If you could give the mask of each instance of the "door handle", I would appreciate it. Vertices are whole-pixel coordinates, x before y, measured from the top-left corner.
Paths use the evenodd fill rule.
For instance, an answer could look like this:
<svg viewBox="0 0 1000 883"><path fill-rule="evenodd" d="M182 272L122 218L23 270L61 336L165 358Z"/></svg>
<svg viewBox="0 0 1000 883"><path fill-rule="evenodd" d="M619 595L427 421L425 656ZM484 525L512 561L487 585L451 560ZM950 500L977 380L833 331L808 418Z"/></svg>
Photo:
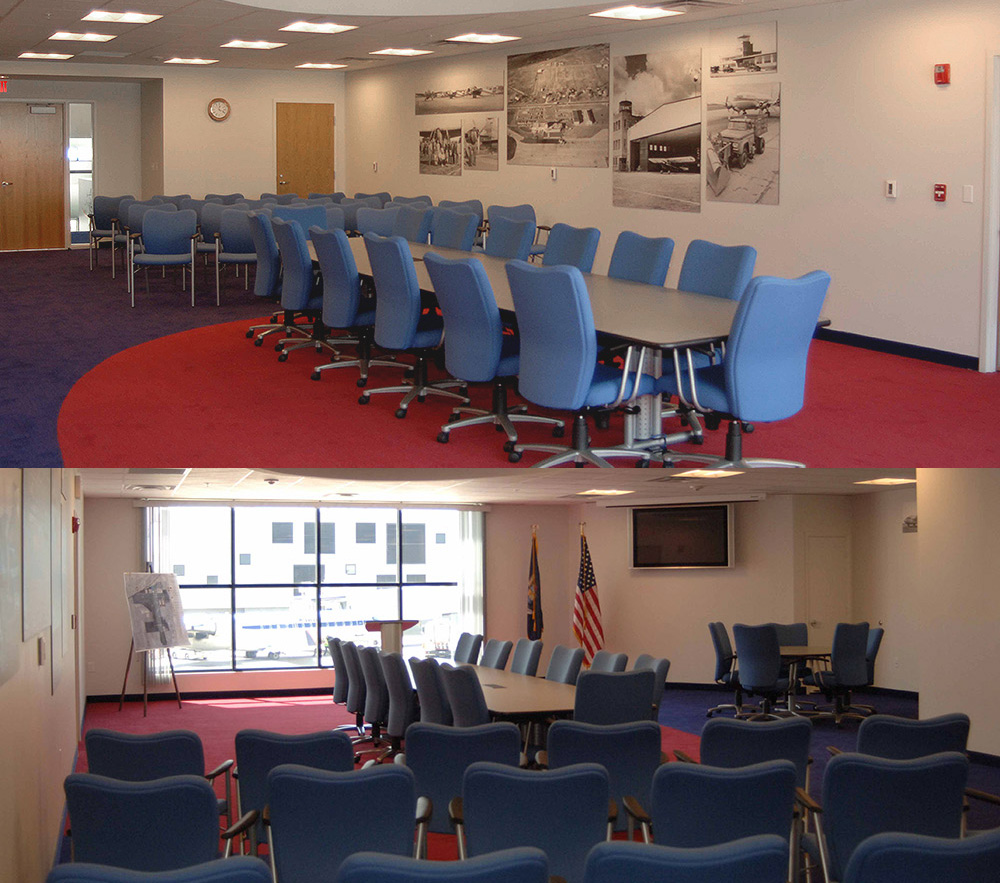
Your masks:
<svg viewBox="0 0 1000 883"><path fill-rule="evenodd" d="M810 626L816 627L819 623L818 620L814 620L809 621Z"/></svg>
<svg viewBox="0 0 1000 883"><path fill-rule="evenodd" d="M6 181L2 181L1 183L0 181L0 186L6 187L11 186L13 186L13 182Z"/></svg>

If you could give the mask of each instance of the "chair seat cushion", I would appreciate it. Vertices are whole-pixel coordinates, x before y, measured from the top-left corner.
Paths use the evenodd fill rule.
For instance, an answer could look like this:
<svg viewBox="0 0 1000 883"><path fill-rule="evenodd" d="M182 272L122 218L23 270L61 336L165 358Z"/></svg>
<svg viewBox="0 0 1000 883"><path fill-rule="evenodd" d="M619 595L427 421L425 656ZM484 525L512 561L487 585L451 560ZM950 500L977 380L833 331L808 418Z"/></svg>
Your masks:
<svg viewBox="0 0 1000 883"><path fill-rule="evenodd" d="M500 358L496 372L496 376L501 377L507 377L517 375L519 368L519 338L515 335L503 335L502 337Z"/></svg>
<svg viewBox="0 0 1000 883"><path fill-rule="evenodd" d="M142 253L138 253L133 256L133 262L138 265L144 265L148 266L175 265L190 264L192 259L190 253L174 254L163 255Z"/></svg>
<svg viewBox="0 0 1000 883"><path fill-rule="evenodd" d="M374 325L375 321L375 313L374 309L364 310L359 310L357 313L352 327L366 327Z"/></svg>
<svg viewBox="0 0 1000 883"><path fill-rule="evenodd" d="M584 407L592 407L610 404L617 399L621 382L622 372L616 367L597 363L591 385L584 402ZM655 381L649 374L642 374L640 378L638 396L653 393ZM630 376L626 384L624 399L631 397L634 377Z"/></svg>
<svg viewBox="0 0 1000 883"><path fill-rule="evenodd" d="M421 316L411 345L412 349L430 348L438 346L441 342L443 331L443 321L441 317L432 312Z"/></svg>
<svg viewBox="0 0 1000 883"><path fill-rule="evenodd" d="M200 242L196 244L196 249L198 253L215 253L216 247L214 243Z"/></svg>
<svg viewBox="0 0 1000 883"><path fill-rule="evenodd" d="M696 369L696 389L699 402L706 409L727 413L729 406L726 394L724 369L721 364ZM676 375L666 361L663 375L656 382L656 391L674 396L678 394ZM687 371L684 371L685 399L690 394L687 379Z"/></svg>
<svg viewBox="0 0 1000 883"><path fill-rule="evenodd" d="M219 256L220 263L256 263L257 259L256 253L242 253L222 252Z"/></svg>
<svg viewBox="0 0 1000 883"><path fill-rule="evenodd" d="M110 229L95 229L89 231L91 238L108 237L112 236L115 231Z"/></svg>

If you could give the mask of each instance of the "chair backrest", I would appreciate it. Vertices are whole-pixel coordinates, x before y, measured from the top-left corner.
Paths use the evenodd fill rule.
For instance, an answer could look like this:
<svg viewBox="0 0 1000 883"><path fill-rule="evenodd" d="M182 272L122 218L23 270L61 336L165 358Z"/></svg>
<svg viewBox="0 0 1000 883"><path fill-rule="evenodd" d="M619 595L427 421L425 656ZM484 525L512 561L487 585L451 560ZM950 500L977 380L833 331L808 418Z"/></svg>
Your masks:
<svg viewBox="0 0 1000 883"><path fill-rule="evenodd" d="M883 832L896 832L955 838L960 837L965 789L969 765L966 756L955 752L945 752L920 758L899 760L847 753L831 758L824 774L822 787L823 825L826 837L830 879L840 880L855 849L867 838Z"/></svg>
<svg viewBox="0 0 1000 883"><path fill-rule="evenodd" d="M506 270L518 320L520 343L519 391L528 400L540 406L577 411L584 403L594 375L597 354L596 335L588 292L580 271L572 267L535 267L523 261L508 261Z"/></svg>
<svg viewBox="0 0 1000 883"><path fill-rule="evenodd" d="M366 683L362 672L359 651L356 644L350 641L341 642L341 647L348 676L348 694L346 702L346 709L353 714L363 714L366 702L367 694Z"/></svg>
<svg viewBox="0 0 1000 883"><path fill-rule="evenodd" d="M846 868L844 883L937 883L942 880L951 883L977 883L994 878L1000 863L1000 829L976 833L976 836L959 839L943 838L901 833L889 833L877 834L861 843L853 854Z"/></svg>
<svg viewBox="0 0 1000 883"><path fill-rule="evenodd" d="M652 670L623 672L590 671L580 673L576 686L574 720L596 724L614 724L649 720L651 713L651 700L655 675Z"/></svg>
<svg viewBox="0 0 1000 883"><path fill-rule="evenodd" d="M611 277L662 286L665 281L674 247L674 241L669 237L654 238L646 237L630 231L622 231L617 238L609 266L608 276Z"/></svg>
<svg viewBox="0 0 1000 883"><path fill-rule="evenodd" d="M434 210L421 204L408 206L404 205L398 211L392 233L396 236L401 236L411 242L427 244L434 213Z"/></svg>
<svg viewBox="0 0 1000 883"><path fill-rule="evenodd" d="M535 226L533 222L526 220L518 220L500 216L492 220L484 248L485 253L492 256L509 259L527 260L534 240L535 232Z"/></svg>
<svg viewBox="0 0 1000 883"><path fill-rule="evenodd" d="M795 799L796 773L794 764L787 760L774 760L737 768L720 768L699 764L673 763L661 765L654 776L650 809L654 841L665 845L680 847L704 847L760 834L773 834L788 840L791 831Z"/></svg>
<svg viewBox="0 0 1000 883"><path fill-rule="evenodd" d="M724 683L727 677L731 674L735 657L728 633L723 622L709 622L709 628L716 656L716 666L714 679L716 683Z"/></svg>
<svg viewBox="0 0 1000 883"><path fill-rule="evenodd" d="M505 669L509 657L514 643L508 640L492 639L488 639L485 644L479 665L500 670Z"/></svg>
<svg viewBox="0 0 1000 883"><path fill-rule="evenodd" d="M459 637L454 654L454 659L456 664L468 664L475 665L478 661L483 638L482 634L473 634L466 632L462 632Z"/></svg>
<svg viewBox="0 0 1000 883"><path fill-rule="evenodd" d="M600 237L600 231L596 228L576 228L563 223L557 223L552 228L548 236L542 262L544 266L570 265L585 273L591 272Z"/></svg>
<svg viewBox="0 0 1000 883"><path fill-rule="evenodd" d="M131 734L100 728L92 728L85 733L84 742L87 754L88 771L93 774L125 781L145 781L180 775L202 776L205 772L204 752L200 737L195 732L187 730L171 730L148 734Z"/></svg>
<svg viewBox="0 0 1000 883"><path fill-rule="evenodd" d="M578 763L598 763L608 771L612 799L617 802L619 811L615 827L621 831L628 826L622 798L626 796L635 796L644 807L648 807L653 777L661 762L661 730L658 724L648 720L610 725L599 725L567 720L556 720L549 729L547 740L547 758L549 768L554 769Z"/></svg>
<svg viewBox="0 0 1000 883"><path fill-rule="evenodd" d="M247 210L228 209L221 214L219 228L221 249L226 253L235 254L247 254L255 252L254 243L250 228Z"/></svg>
<svg viewBox="0 0 1000 883"><path fill-rule="evenodd" d="M514 673L535 676L537 671L544 643L540 640L533 640L526 638L520 638L515 645L510 670Z"/></svg>
<svg viewBox="0 0 1000 883"><path fill-rule="evenodd" d="M286 222L276 218L271 221L281 260L282 272L281 306L287 310L302 310L308 307L315 288L315 279L312 269L312 263L303 227L296 221Z"/></svg>
<svg viewBox="0 0 1000 883"><path fill-rule="evenodd" d="M377 209L364 206L357 209L357 230L361 233L372 232L381 236L388 236L392 234L399 207L389 207Z"/></svg>
<svg viewBox="0 0 1000 883"><path fill-rule="evenodd" d="M593 845L605 839L610 791L608 772L598 764L578 764L554 770L525 770L493 763L481 762L470 765L465 774L462 793L466 842L469 855L478 855L513 846L535 846L544 850L549 858L550 872L571 883L582 882L586 854Z"/></svg>
<svg viewBox="0 0 1000 883"><path fill-rule="evenodd" d="M529 221L533 229L536 225L536 212L531 204L520 204L512 206L490 205L487 209L487 216L490 226L490 231L492 235L494 222L499 219L519 221Z"/></svg>
<svg viewBox="0 0 1000 883"><path fill-rule="evenodd" d="M280 205L272 208L272 219L288 222L296 221L304 232L314 225L328 230L328 223L327 206L312 206Z"/></svg>
<svg viewBox="0 0 1000 883"><path fill-rule="evenodd" d="M174 776L143 782L122 781L88 773L76 773L67 777L64 783L67 809L71 815L74 860L144 871L172 870L218 858L218 803L212 786L201 776Z"/></svg>
<svg viewBox="0 0 1000 883"><path fill-rule="evenodd" d="M417 720L416 694L405 661L399 652L383 652L379 655L389 700L386 720L385 733L392 738L402 739L410 724Z"/></svg>
<svg viewBox="0 0 1000 883"><path fill-rule="evenodd" d="M866 663L868 674L867 686L872 686L875 682L875 663L884 634L884 628L876 627L869 630L866 652Z"/></svg>
<svg viewBox="0 0 1000 883"><path fill-rule="evenodd" d="M859 623L839 623L835 626L831 656L831 670L838 686L848 688L865 686L868 682L868 671L866 657L869 625L866 621Z"/></svg>
<svg viewBox="0 0 1000 883"><path fill-rule="evenodd" d="M177 204L178 209L193 209L198 213L199 219L199 223L202 209L208 203L204 200L191 198L187 198L179 201ZM247 204L252 208L255 206L249 201Z"/></svg>
<svg viewBox="0 0 1000 883"><path fill-rule="evenodd" d="M273 298L278 294L281 279L280 272L280 258L276 240L274 236L271 218L262 212L251 212L248 216L249 226L257 257L254 290L254 294L259 297Z"/></svg>
<svg viewBox="0 0 1000 883"><path fill-rule="evenodd" d="M118 196L113 197L103 196L93 196L93 220L95 229L102 230L109 230L113 219L119 218L119 206L123 199L134 197Z"/></svg>
<svg viewBox="0 0 1000 883"><path fill-rule="evenodd" d="M926 719L916 720L889 715L871 715L863 720L858 729L856 749L858 753L896 759L916 758L946 751L966 753L970 724L969 716L963 713L951 713Z"/></svg>
<svg viewBox="0 0 1000 883"><path fill-rule="evenodd" d="M377 295L376 303L375 340L382 347L399 350L408 349L413 345L421 312L421 298L412 257L405 240L397 236L385 238L369 233L364 236L365 245L368 253Z"/></svg>
<svg viewBox="0 0 1000 883"><path fill-rule="evenodd" d="M431 197L426 195L422 195L411 197L397 195L393 197L393 202L407 204L423 204L427 206L433 205L433 201Z"/></svg>
<svg viewBox="0 0 1000 883"><path fill-rule="evenodd" d="M374 198L379 200L380 207L391 200L392 198L390 193L386 191L382 191L375 193L363 193L359 192L354 194L354 199L361 200L370 199Z"/></svg>
<svg viewBox="0 0 1000 883"><path fill-rule="evenodd" d="M803 404L808 352L830 281L829 274L816 270L795 280L763 276L752 279L742 298L733 320L724 361L726 393L731 413L745 420L764 422L786 418L798 412Z"/></svg>
<svg viewBox="0 0 1000 883"><path fill-rule="evenodd" d="M757 883L782 883L787 879L788 845L777 835L759 835L713 846L698 848L677 848L651 844L620 842L608 842L596 845L588 855L584 883L633 883L638 880L668 880L680 883L718 883L722 881L753 881Z"/></svg>
<svg viewBox="0 0 1000 883"><path fill-rule="evenodd" d="M411 657L409 661L410 670L416 687L420 709L420 722L431 723L451 726L453 717L444 687L442 671L436 659Z"/></svg>
<svg viewBox="0 0 1000 883"><path fill-rule="evenodd" d="M414 847L416 795L413 773L401 764L384 764L349 772L329 772L296 765L281 765L269 774L270 837L276 878L284 883L308 883L331 879L332 873L349 854L365 850L400 855L411 855Z"/></svg>
<svg viewBox="0 0 1000 883"><path fill-rule="evenodd" d="M670 660L666 658L657 658L647 654L640 654L633 663L633 671L646 670L653 670L654 676L651 715L652 719L656 721L670 666Z"/></svg>
<svg viewBox="0 0 1000 883"><path fill-rule="evenodd" d="M333 701L338 704L344 704L347 700L349 677L344 659L341 639L336 637L329 637L327 641L335 673L335 680L332 695Z"/></svg>
<svg viewBox="0 0 1000 883"><path fill-rule="evenodd" d="M244 194L236 192L238 193L224 194L207 193L204 198L208 201L213 201L229 205L237 203L243 200Z"/></svg>
<svg viewBox="0 0 1000 883"><path fill-rule="evenodd" d="M266 862L252 856L233 856L226 859L218 859L173 871L155 872L140 872L88 863L66 863L55 866L46 878L46 883L272 883L271 871Z"/></svg>
<svg viewBox="0 0 1000 883"><path fill-rule="evenodd" d="M627 665L628 657L626 653L613 653L607 650L601 649L594 654L589 671L616 672L620 672L625 671Z"/></svg>
<svg viewBox="0 0 1000 883"><path fill-rule="evenodd" d="M379 209L383 207L383 203L375 196L362 199L342 199L338 206L344 214L345 220L344 224L347 231L353 231L357 230L357 210L364 207Z"/></svg>
<svg viewBox="0 0 1000 883"><path fill-rule="evenodd" d="M444 688L452 712L454 727L470 727L487 723L491 720L482 687L474 670L469 666L454 667L446 664L440 667Z"/></svg>
<svg viewBox="0 0 1000 883"><path fill-rule="evenodd" d="M216 233L220 231L221 218L224 211L238 208L249 211L249 204L227 204L220 201L209 201L204 204L198 214L202 236L206 243L212 243Z"/></svg>
<svg viewBox="0 0 1000 883"><path fill-rule="evenodd" d="M462 201L444 200L440 200L438 204L438 208L452 209L456 209L461 212L474 214L477 218L477 225L482 222L484 215L483 206L481 201L477 199L471 199Z"/></svg>
<svg viewBox="0 0 1000 883"><path fill-rule="evenodd" d="M487 382L495 377L500 363L503 338L503 326L490 282L481 262L473 258L458 260L447 259L430 252L424 256L424 263L431 280L443 316L445 329L445 366L450 375L471 382Z"/></svg>
<svg viewBox="0 0 1000 883"><path fill-rule="evenodd" d="M346 194L340 190L332 193L317 193L311 192L307 195L309 199L322 198L328 198L337 205L344 198Z"/></svg>
<svg viewBox="0 0 1000 883"><path fill-rule="evenodd" d="M324 230L314 226L309 231L320 267L323 287L323 300L322 319L324 324L331 328L349 328L355 323L361 301L361 280L346 232L340 229Z"/></svg>
<svg viewBox="0 0 1000 883"><path fill-rule="evenodd" d="M797 786L805 788L813 724L808 718L798 717L767 721L753 721L716 718L708 720L702 730L699 749L701 763L722 768L740 767L777 759L790 760L795 765Z"/></svg>
<svg viewBox="0 0 1000 883"><path fill-rule="evenodd" d="M190 253L192 246L192 238L197 232L198 224L197 213L193 210L178 211L172 204L168 204L174 211L165 210L161 207L154 208L144 213L142 221L143 251L148 254L161 255L177 255Z"/></svg>
<svg viewBox="0 0 1000 883"><path fill-rule="evenodd" d="M406 764L414 773L418 795L431 798L433 814L428 830L440 833L452 833L448 805L452 798L461 795L465 770L474 762L488 761L514 767L518 766L520 754L520 733L516 725L510 722L497 722L468 727L458 727L420 722L412 724L406 731Z"/></svg>
<svg viewBox="0 0 1000 883"><path fill-rule="evenodd" d="M733 634L739 666L739 679L744 688L754 691L772 691L778 681L781 663L780 650L776 631L773 625L767 624L752 626L741 624L733 624Z"/></svg>
<svg viewBox="0 0 1000 883"><path fill-rule="evenodd" d="M780 646L804 646L808 645L808 625L804 622L799 622L795 623L769 623L775 628Z"/></svg>
<svg viewBox="0 0 1000 883"><path fill-rule="evenodd" d="M431 226L431 243L439 247L470 251L475 240L480 218L472 212L455 211L439 207L434 211Z"/></svg>
<svg viewBox="0 0 1000 883"><path fill-rule="evenodd" d="M279 205L290 205L300 198L296 193L288 193L274 196L273 201Z"/></svg>
<svg viewBox="0 0 1000 883"><path fill-rule="evenodd" d="M447 861L429 863L425 860L384 855L377 853L361 853L350 856L343 863L337 876L337 883L369 883L374 880L384 883L548 883L548 858L542 850L529 847L520 847L467 859L461 862Z"/></svg>
<svg viewBox="0 0 1000 883"><path fill-rule="evenodd" d="M576 684L579 676L584 654L583 648L570 648L564 645L556 645L553 649L544 677L548 680L569 684Z"/></svg>
<svg viewBox="0 0 1000 883"><path fill-rule="evenodd" d="M366 684L366 699L364 711L364 718L368 723L384 725L388 716L390 697L379 655L380 651L374 647L362 647L358 649L362 673Z"/></svg>
<svg viewBox="0 0 1000 883"><path fill-rule="evenodd" d="M143 232L143 223L144 217L149 211L154 210L166 212L176 212L177 208L173 204L158 202L150 200L143 202L132 202L127 206L126 225L131 233L139 233Z"/></svg>
<svg viewBox="0 0 1000 883"><path fill-rule="evenodd" d="M749 246L724 246L696 238L687 247L677 286L681 291L700 293L739 301L752 277L756 259L756 249Z"/></svg>

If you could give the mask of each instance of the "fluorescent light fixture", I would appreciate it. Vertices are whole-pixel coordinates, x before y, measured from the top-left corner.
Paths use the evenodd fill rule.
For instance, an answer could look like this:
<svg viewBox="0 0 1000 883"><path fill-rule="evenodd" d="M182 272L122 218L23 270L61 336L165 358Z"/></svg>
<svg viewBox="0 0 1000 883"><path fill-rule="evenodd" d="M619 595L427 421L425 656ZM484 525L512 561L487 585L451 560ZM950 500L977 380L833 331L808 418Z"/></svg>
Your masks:
<svg viewBox="0 0 1000 883"><path fill-rule="evenodd" d="M616 489L592 489L581 492L578 492L577 495L586 496L619 496L634 493L632 490Z"/></svg>
<svg viewBox="0 0 1000 883"><path fill-rule="evenodd" d="M331 63L304 63L302 64L296 65L296 68L313 69L322 69L326 70L347 68L347 64Z"/></svg>
<svg viewBox="0 0 1000 883"><path fill-rule="evenodd" d="M469 33L446 39L449 42L462 42L480 44L494 44L518 40L522 37L497 34L487 34Z"/></svg>
<svg viewBox="0 0 1000 883"><path fill-rule="evenodd" d="M855 484L864 485L881 485L886 486L912 484L916 483L916 478L898 478L887 477L875 479L855 482Z"/></svg>
<svg viewBox="0 0 1000 883"><path fill-rule="evenodd" d="M267 50L278 48L287 45L286 43L276 42L270 42L262 40L255 41L233 40L226 44L222 44L220 48L237 48L244 49Z"/></svg>
<svg viewBox="0 0 1000 883"><path fill-rule="evenodd" d="M218 60L213 59L191 58L185 58L175 57L164 61L165 64L176 64L199 65L208 65L218 63Z"/></svg>
<svg viewBox="0 0 1000 883"><path fill-rule="evenodd" d="M75 57L71 54L49 53L23 52L18 57L22 59L49 60L66 60Z"/></svg>
<svg viewBox="0 0 1000 883"><path fill-rule="evenodd" d="M335 34L344 32L355 29L358 26L347 25L343 25L332 22L314 22L298 21L281 28L282 31L288 31L310 33Z"/></svg>
<svg viewBox="0 0 1000 883"><path fill-rule="evenodd" d="M156 14L149 14L134 12L115 12L99 10L94 10L80 20L87 21L95 21L121 23L144 24L160 19L163 16Z"/></svg>
<svg viewBox="0 0 1000 883"><path fill-rule="evenodd" d="M730 469L692 469L686 471L674 474L671 478L723 478L742 474L744 472Z"/></svg>
<svg viewBox="0 0 1000 883"><path fill-rule="evenodd" d="M432 54L432 50L422 50L410 48L385 48L385 49L369 52L372 55L378 55L401 56L408 57Z"/></svg>
<svg viewBox="0 0 1000 883"><path fill-rule="evenodd" d="M590 13L589 16L635 21L645 21L683 14L683 10L676 10L653 7L642 7L630 5L605 10L600 12Z"/></svg>
<svg viewBox="0 0 1000 883"><path fill-rule="evenodd" d="M91 33L57 32L50 36L49 40L75 41L84 42L106 42L115 39L115 35L111 35Z"/></svg>

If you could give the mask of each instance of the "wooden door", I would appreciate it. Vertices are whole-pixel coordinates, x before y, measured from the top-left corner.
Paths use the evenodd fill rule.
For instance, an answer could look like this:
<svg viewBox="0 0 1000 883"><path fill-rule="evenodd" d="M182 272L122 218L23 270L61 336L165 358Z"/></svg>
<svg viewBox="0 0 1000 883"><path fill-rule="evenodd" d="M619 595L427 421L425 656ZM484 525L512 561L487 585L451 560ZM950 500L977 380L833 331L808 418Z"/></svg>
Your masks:
<svg viewBox="0 0 1000 883"><path fill-rule="evenodd" d="M845 536L807 536L805 549L806 617L809 628L809 644L831 646L837 622L849 620L851 613L851 564L849 539Z"/></svg>
<svg viewBox="0 0 1000 883"><path fill-rule="evenodd" d="M66 172L63 107L56 104L54 113L31 113L28 104L0 103L0 250L43 248L61 248L66 246Z"/></svg>
<svg viewBox="0 0 1000 883"><path fill-rule="evenodd" d="M334 105L309 103L276 103L276 150L277 172L276 191L280 196L291 192L306 197L310 192L331 193L335 190L334 167Z"/></svg>

